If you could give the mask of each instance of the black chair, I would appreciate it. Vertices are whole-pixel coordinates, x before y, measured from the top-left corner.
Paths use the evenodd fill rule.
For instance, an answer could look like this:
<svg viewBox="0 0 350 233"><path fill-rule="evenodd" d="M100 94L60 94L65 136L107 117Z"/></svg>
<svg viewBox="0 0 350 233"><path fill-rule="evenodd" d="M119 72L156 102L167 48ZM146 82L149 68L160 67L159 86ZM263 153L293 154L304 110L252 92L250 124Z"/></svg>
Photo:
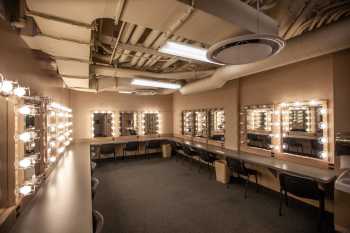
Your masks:
<svg viewBox="0 0 350 233"><path fill-rule="evenodd" d="M97 163L92 161L91 162L91 174L92 176L97 166Z"/></svg>
<svg viewBox="0 0 350 233"><path fill-rule="evenodd" d="M185 154L183 147L183 145L182 144L177 142L173 142L172 145L172 151L174 152L173 154L175 158L175 162L176 160L177 162L179 155L184 156Z"/></svg>
<svg viewBox="0 0 350 233"><path fill-rule="evenodd" d="M100 148L100 155L108 156L109 155L113 155L114 158L116 158L115 148L115 144L111 143L109 144L102 144Z"/></svg>
<svg viewBox="0 0 350 233"><path fill-rule="evenodd" d="M226 158L227 164L232 173L233 172L237 174L238 178L244 178L240 176L246 176L244 177L245 181L245 188L244 197L247 198L247 189L249 182L250 175L251 176L255 176L256 185L256 189L257 193L259 191L258 178L258 174L257 170L251 169L252 168L247 168L243 162L242 161L231 158ZM229 182L227 185L227 189L229 186Z"/></svg>
<svg viewBox="0 0 350 233"><path fill-rule="evenodd" d="M96 191L98 187L100 182L98 181L100 180L95 177L92 177L91 180L91 186L92 200L94 199L96 192Z"/></svg>
<svg viewBox="0 0 350 233"><path fill-rule="evenodd" d="M199 160L199 156L197 151L190 146L188 145L183 145L184 155L186 157L190 159L191 164L194 164L192 163L196 160Z"/></svg>
<svg viewBox="0 0 350 233"><path fill-rule="evenodd" d="M93 227L93 233L101 233L103 229L104 222L104 218L102 214L96 210L94 210L92 211Z"/></svg>
<svg viewBox="0 0 350 233"><path fill-rule="evenodd" d="M123 159L124 159L127 153L128 152L132 152L137 153L139 150L139 143L137 142L128 142L124 145L123 150Z"/></svg>
<svg viewBox="0 0 350 233"><path fill-rule="evenodd" d="M212 174L212 172L210 172L212 166L213 168L214 164L214 163L216 159L215 155L214 155L209 152L205 150L198 150L200 159L201 162L205 163L209 171L209 178L211 178ZM200 173L201 166L199 166L199 170L198 170Z"/></svg>
<svg viewBox="0 0 350 233"><path fill-rule="evenodd" d="M158 153L161 149L161 141L157 140L153 140L155 141L147 141L145 145L145 151L148 156L148 158L149 160L151 156L151 152L153 152L153 154L156 150Z"/></svg>
<svg viewBox="0 0 350 233"><path fill-rule="evenodd" d="M304 198L315 200L319 200L319 219L318 228L320 231L325 211L325 192L319 188L318 184L315 180L309 179L311 178L281 173L279 176L280 186L280 198L279 215L282 216L283 198L288 207L288 193L292 194L299 197Z"/></svg>

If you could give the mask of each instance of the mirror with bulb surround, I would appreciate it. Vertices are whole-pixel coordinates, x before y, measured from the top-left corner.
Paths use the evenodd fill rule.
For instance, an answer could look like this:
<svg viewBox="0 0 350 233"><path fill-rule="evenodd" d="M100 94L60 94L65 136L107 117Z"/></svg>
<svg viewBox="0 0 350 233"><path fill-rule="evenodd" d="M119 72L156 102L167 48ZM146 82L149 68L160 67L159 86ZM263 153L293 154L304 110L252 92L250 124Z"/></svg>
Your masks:
<svg viewBox="0 0 350 233"><path fill-rule="evenodd" d="M142 125L141 125L143 133L143 135L156 135L160 133L159 130L159 126L160 116L159 112L144 112L140 114L142 118L141 121Z"/></svg>
<svg viewBox="0 0 350 233"><path fill-rule="evenodd" d="M96 111L92 113L92 131L93 137L110 137L114 136L115 126L114 113L110 111Z"/></svg>
<svg viewBox="0 0 350 233"><path fill-rule="evenodd" d="M138 127L139 122L138 119L138 113L133 111L122 111L124 112L120 112L120 116L119 120L120 126L120 136L135 136L139 134L138 131L139 128Z"/></svg>
<svg viewBox="0 0 350 233"><path fill-rule="evenodd" d="M210 109L209 112L210 131L209 132L210 134L209 139L211 140L224 142L225 140L225 114L224 109Z"/></svg>
<svg viewBox="0 0 350 233"><path fill-rule="evenodd" d="M291 154L325 160L328 158L328 136L327 113L327 101L309 101L307 102L284 103L280 104L281 111L282 129L282 138L281 143L283 153Z"/></svg>
<svg viewBox="0 0 350 233"><path fill-rule="evenodd" d="M209 136L209 123L208 110L203 109L201 110L195 110L194 112L195 120L194 135L195 137L206 138Z"/></svg>
<svg viewBox="0 0 350 233"><path fill-rule="evenodd" d="M182 135L187 136L194 136L194 126L195 122L194 111L188 110L186 110L182 112Z"/></svg>
<svg viewBox="0 0 350 233"><path fill-rule="evenodd" d="M273 105L249 105L242 108L240 113L241 117L241 144L251 147L260 149L269 150L272 148L272 127Z"/></svg>

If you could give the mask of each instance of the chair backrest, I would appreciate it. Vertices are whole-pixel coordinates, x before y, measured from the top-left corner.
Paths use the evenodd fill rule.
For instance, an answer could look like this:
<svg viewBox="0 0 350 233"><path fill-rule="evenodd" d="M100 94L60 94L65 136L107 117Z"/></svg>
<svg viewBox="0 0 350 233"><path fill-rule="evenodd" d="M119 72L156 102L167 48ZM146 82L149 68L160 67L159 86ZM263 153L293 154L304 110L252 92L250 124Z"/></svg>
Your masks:
<svg viewBox="0 0 350 233"><path fill-rule="evenodd" d="M212 159L211 158L209 152L205 150L198 150L199 153L198 153L201 159L202 160L208 162Z"/></svg>
<svg viewBox="0 0 350 233"><path fill-rule="evenodd" d="M183 149L185 153L189 156L192 156L196 154L196 151L188 145L183 145Z"/></svg>
<svg viewBox="0 0 350 233"><path fill-rule="evenodd" d="M245 174L245 170L242 162L239 160L227 157L226 159L228 167L229 167L232 172L235 172L241 174Z"/></svg>
<svg viewBox="0 0 350 233"><path fill-rule="evenodd" d="M280 185L281 189L287 192L297 196L310 199L318 200L323 197L323 192L318 188L318 184L315 180L309 179L311 178L287 174L283 173L279 175Z"/></svg>
<svg viewBox="0 0 350 233"><path fill-rule="evenodd" d="M115 144L109 143L111 144L105 144L101 145L100 152L102 154L111 154L115 153Z"/></svg>
<svg viewBox="0 0 350 233"><path fill-rule="evenodd" d="M138 150L138 142L128 142L125 144L125 148L123 149L130 151L134 151Z"/></svg>
<svg viewBox="0 0 350 233"><path fill-rule="evenodd" d="M146 148L149 149L159 149L161 146L161 141L155 140L153 141L148 141L146 144Z"/></svg>
<svg viewBox="0 0 350 233"><path fill-rule="evenodd" d="M93 218L93 233L101 233L103 229L104 222L104 218L102 214L96 210L93 210L92 214Z"/></svg>

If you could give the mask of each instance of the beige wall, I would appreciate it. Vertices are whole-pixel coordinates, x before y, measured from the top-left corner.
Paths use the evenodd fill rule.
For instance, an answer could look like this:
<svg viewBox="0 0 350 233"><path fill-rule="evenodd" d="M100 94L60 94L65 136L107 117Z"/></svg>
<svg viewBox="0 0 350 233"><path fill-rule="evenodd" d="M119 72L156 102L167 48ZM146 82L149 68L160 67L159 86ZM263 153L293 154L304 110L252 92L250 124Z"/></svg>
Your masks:
<svg viewBox="0 0 350 233"><path fill-rule="evenodd" d="M32 95L47 96L53 97L56 101L66 105L69 105L69 93L68 89L63 89L63 82L57 75L50 73L46 70L43 69L43 67L35 57L31 51L17 33L10 28L3 20L0 20L0 55L1 53L0 71L5 77L7 79L17 81L23 86L30 87Z"/></svg>
<svg viewBox="0 0 350 233"><path fill-rule="evenodd" d="M161 120L160 124L161 134L173 134L172 119L172 103L173 105L172 95L152 96L141 96L122 94L107 92L97 94L72 91L71 94L71 104L74 116L74 139L77 140L86 139L91 137L91 120L90 116L93 111L98 110L125 111L159 111ZM118 131L118 124L116 128Z"/></svg>
<svg viewBox="0 0 350 233"><path fill-rule="evenodd" d="M335 127L335 132L350 132L350 102L349 104L350 98L350 49L334 54L333 58L334 58L334 90L334 110L335 124L334 129Z"/></svg>
<svg viewBox="0 0 350 233"><path fill-rule="evenodd" d="M174 96L173 112L174 116L174 133L181 135L181 114L183 110L191 110L205 108L224 108L225 114L225 147L232 149L237 149L237 127L238 113L237 109L238 105L238 81L236 80L230 82L220 89L197 94L187 95L185 96L178 93L177 92Z"/></svg>

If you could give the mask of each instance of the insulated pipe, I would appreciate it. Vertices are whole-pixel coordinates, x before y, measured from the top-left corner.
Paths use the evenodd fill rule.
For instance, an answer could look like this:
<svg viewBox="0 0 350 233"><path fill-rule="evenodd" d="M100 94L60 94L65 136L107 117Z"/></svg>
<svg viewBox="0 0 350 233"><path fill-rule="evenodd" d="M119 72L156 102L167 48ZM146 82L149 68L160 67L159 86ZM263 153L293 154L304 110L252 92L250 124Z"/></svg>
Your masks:
<svg viewBox="0 0 350 233"><path fill-rule="evenodd" d="M276 55L263 61L244 65L232 65L219 68L211 77L185 85L180 91L184 95L206 91L221 88L227 81L258 73L305 60L331 53L345 49L350 48L350 23L350 19L345 19L345 20L323 27L315 31L306 33L298 37L288 40L287 43L286 48Z"/></svg>

